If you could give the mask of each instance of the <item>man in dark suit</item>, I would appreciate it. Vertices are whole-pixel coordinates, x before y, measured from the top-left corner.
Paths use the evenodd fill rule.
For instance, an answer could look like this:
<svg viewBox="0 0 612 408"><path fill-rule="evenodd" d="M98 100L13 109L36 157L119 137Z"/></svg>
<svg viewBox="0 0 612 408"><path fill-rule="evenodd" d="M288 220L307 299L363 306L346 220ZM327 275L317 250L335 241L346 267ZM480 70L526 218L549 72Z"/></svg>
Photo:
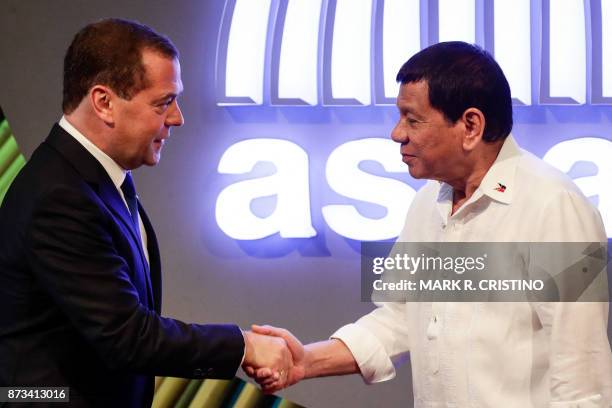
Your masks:
<svg viewBox="0 0 612 408"><path fill-rule="evenodd" d="M177 102L182 86L178 53L170 41L147 27L130 21L111 19L85 26L75 37L66 54L64 64L63 117L32 156L9 190L0 209L0 386L70 386L70 404L74 406L134 407L151 406L155 375L194 378L232 378L241 364L274 367L280 378L288 371L292 359L283 340L241 331L236 325L209 325L189 324L161 316L161 267L158 246L152 226L137 198L130 171L143 165L155 165L172 127L183 125L183 117Z"/></svg>

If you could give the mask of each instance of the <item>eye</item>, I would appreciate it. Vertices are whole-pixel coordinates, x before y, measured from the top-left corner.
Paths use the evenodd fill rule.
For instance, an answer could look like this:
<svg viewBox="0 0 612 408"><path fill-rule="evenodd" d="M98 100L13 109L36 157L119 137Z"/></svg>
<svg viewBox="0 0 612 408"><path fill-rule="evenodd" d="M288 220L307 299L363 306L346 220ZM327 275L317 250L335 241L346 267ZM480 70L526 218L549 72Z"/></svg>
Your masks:
<svg viewBox="0 0 612 408"><path fill-rule="evenodd" d="M162 101L159 103L155 105L155 107L158 111L163 112L167 110L168 108L173 102L175 98L169 98L169 99Z"/></svg>

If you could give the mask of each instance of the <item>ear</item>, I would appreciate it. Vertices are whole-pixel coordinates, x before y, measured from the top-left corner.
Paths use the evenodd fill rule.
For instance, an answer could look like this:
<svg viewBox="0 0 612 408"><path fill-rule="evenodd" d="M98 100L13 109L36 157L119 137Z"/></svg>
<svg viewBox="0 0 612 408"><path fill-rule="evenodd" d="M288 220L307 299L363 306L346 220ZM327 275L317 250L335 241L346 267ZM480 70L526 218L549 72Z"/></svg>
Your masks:
<svg viewBox="0 0 612 408"><path fill-rule="evenodd" d="M478 108L467 108L460 119L464 125L463 148L468 151L472 151L480 142L484 133L485 125L485 116Z"/></svg>
<svg viewBox="0 0 612 408"><path fill-rule="evenodd" d="M96 115L103 121L108 124L114 124L114 102L117 95L108 87L101 85L96 85L89 90L89 98L93 109Z"/></svg>

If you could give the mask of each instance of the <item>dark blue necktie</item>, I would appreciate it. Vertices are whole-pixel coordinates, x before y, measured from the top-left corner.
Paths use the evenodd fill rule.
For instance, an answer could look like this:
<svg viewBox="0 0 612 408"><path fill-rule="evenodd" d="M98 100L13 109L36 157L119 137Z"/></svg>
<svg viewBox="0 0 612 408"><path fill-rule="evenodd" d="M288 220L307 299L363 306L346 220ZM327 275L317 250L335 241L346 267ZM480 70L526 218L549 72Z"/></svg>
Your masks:
<svg viewBox="0 0 612 408"><path fill-rule="evenodd" d="M127 171L125 179L121 186L121 189L123 193L129 209L134 227L139 237L140 235L140 229L138 219L138 199L132 177L130 172Z"/></svg>
<svg viewBox="0 0 612 408"><path fill-rule="evenodd" d="M138 197L136 193L135 186L130 172L127 172L125 179L121 186L122 191L130 212L133 224L139 244L142 249L142 240L138 218ZM145 258L144 252L140 251L142 258L142 262L144 269L144 274L146 275L147 295L150 308L153 308L153 298L151 284L148 271L149 269L149 265Z"/></svg>

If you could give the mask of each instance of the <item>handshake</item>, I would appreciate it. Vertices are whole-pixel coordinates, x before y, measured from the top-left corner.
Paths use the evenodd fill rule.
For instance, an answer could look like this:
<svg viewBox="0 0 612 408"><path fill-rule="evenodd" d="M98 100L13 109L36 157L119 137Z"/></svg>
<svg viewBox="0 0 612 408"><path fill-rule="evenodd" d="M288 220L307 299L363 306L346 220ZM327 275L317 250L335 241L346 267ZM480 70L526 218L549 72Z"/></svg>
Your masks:
<svg viewBox="0 0 612 408"><path fill-rule="evenodd" d="M242 367L246 374L253 378L261 387L265 393L273 393L296 383L306 377L306 352L304 347L298 339L285 329L276 328L271 326L264 326L252 325L252 331L244 331L245 343L245 357Z"/></svg>

